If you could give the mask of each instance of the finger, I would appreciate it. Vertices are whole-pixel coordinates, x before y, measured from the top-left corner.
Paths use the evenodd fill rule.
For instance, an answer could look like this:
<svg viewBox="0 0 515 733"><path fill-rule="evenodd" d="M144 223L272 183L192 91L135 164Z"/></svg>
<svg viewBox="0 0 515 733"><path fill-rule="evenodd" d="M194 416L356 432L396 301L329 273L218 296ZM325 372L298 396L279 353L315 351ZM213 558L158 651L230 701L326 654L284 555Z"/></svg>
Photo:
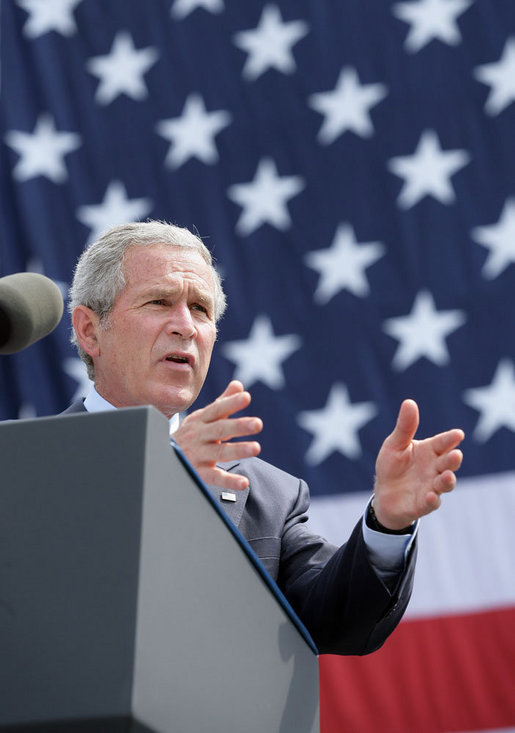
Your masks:
<svg viewBox="0 0 515 733"><path fill-rule="evenodd" d="M439 508L442 502L441 498L440 493L435 491L430 491L426 496L426 509L422 514L427 514Z"/></svg>
<svg viewBox="0 0 515 733"><path fill-rule="evenodd" d="M433 483L434 491L438 494L451 492L455 488L456 484L456 476L451 470L447 470L442 473L438 475L435 479Z"/></svg>
<svg viewBox="0 0 515 733"><path fill-rule="evenodd" d="M204 443L226 441L233 438L242 437L249 435L254 435L262 431L263 425L261 419L256 417L241 417L239 418L227 418L212 422L205 425L199 438Z"/></svg>
<svg viewBox="0 0 515 733"><path fill-rule="evenodd" d="M465 436L463 430L459 429L453 429L448 431L438 434L431 438L433 450L439 455L443 454L450 451L462 442Z"/></svg>
<svg viewBox="0 0 515 733"><path fill-rule="evenodd" d="M244 387L242 383L238 380L231 380L225 389L221 396L229 396L236 393L244 391Z"/></svg>
<svg viewBox="0 0 515 733"><path fill-rule="evenodd" d="M224 418L247 407L251 400L249 392L236 392L228 396L225 391L213 402L202 408L196 410L192 412L185 418L183 422L197 420L207 423Z"/></svg>
<svg viewBox="0 0 515 733"><path fill-rule="evenodd" d="M391 447L396 450L403 450L409 447L415 435L419 422L419 413L417 403L413 400L407 399L402 402L399 412L396 425L393 431L389 436L388 441Z"/></svg>
<svg viewBox="0 0 515 733"><path fill-rule="evenodd" d="M229 473L218 467L215 467L199 472L204 481L208 483L225 489L238 491L246 489L249 484L249 479L239 474Z"/></svg>
<svg viewBox="0 0 515 733"><path fill-rule="evenodd" d="M236 391L232 394L223 394L214 401L202 409L202 419L206 422L211 422L225 418L248 407L251 401L251 395L246 391Z"/></svg>
<svg viewBox="0 0 515 733"><path fill-rule="evenodd" d="M438 473L442 473L446 470L450 470L455 471L459 469L462 463L463 457L461 450L455 449L439 457L437 461L437 469Z"/></svg>
<svg viewBox="0 0 515 733"><path fill-rule="evenodd" d="M206 448L204 455L205 460L212 463L232 461L257 456L261 451L261 446L259 442L255 441L243 441L239 442L214 444Z"/></svg>
<svg viewBox="0 0 515 733"><path fill-rule="evenodd" d="M185 450L184 452L198 470L201 467L213 467L217 462L221 462L257 456L261 451L261 446L259 442L255 441L239 441L235 442L213 442L204 444L199 448Z"/></svg>

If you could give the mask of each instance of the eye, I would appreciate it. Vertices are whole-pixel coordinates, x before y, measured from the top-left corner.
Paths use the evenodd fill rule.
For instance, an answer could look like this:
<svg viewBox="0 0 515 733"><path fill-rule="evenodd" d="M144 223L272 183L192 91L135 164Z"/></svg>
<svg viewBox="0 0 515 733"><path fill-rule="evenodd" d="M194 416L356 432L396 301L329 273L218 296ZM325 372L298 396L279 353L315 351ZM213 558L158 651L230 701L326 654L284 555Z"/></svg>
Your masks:
<svg viewBox="0 0 515 733"><path fill-rule="evenodd" d="M196 312L201 315L197 316L203 320L214 321L213 310L213 306L210 304L199 303L197 302L190 306L191 310Z"/></svg>
<svg viewBox="0 0 515 733"><path fill-rule="evenodd" d="M149 304L154 305L162 305L164 304L164 300L162 299L152 299L150 302L149 300Z"/></svg>

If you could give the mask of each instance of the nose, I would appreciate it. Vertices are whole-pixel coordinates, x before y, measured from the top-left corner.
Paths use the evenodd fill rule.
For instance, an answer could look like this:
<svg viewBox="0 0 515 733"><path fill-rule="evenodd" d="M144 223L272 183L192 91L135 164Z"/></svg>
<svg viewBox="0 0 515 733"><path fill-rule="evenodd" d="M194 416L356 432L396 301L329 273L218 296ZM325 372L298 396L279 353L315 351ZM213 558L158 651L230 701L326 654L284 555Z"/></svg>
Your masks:
<svg viewBox="0 0 515 733"><path fill-rule="evenodd" d="M186 303L175 303L169 311L166 326L166 332L170 335L178 335L185 339L190 339L196 334L196 328L189 308Z"/></svg>

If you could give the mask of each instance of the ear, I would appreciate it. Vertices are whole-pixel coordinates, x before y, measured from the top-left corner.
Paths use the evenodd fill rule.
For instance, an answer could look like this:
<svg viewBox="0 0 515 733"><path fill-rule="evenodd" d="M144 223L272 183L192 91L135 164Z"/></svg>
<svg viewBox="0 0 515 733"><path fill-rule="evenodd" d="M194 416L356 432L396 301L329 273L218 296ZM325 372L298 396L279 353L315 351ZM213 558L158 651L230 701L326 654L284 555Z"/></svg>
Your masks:
<svg viewBox="0 0 515 733"><path fill-rule="evenodd" d="M84 351L92 358L99 356L100 352L99 344L97 334L99 327L99 319L96 313L87 306L79 305L74 310L72 316L72 322L78 342Z"/></svg>

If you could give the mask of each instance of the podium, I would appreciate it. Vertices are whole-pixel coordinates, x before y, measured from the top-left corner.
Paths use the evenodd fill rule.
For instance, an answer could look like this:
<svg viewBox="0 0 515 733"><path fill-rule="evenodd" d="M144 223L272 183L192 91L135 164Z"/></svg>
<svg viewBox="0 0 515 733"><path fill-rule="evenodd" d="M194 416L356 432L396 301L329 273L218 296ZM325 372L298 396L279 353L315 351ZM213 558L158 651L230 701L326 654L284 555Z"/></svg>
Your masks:
<svg viewBox="0 0 515 733"><path fill-rule="evenodd" d="M0 486L0 731L155 733L314 733L319 730L318 658L309 636L238 530L228 520L200 479L169 443L167 420L152 407L138 407L102 413L69 415L0 424L1 477Z"/></svg>

